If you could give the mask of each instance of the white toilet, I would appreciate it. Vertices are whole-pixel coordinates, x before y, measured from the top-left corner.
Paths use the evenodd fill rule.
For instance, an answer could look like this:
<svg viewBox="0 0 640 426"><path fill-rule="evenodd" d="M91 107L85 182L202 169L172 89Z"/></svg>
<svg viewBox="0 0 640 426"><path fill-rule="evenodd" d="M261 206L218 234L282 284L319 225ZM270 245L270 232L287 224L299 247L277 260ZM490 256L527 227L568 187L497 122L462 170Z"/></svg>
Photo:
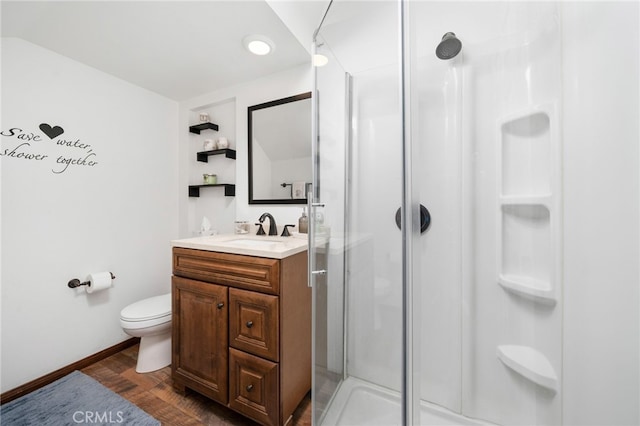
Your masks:
<svg viewBox="0 0 640 426"><path fill-rule="evenodd" d="M137 373L145 373L157 370L170 365L171 361L171 292L163 295L148 298L134 303L125 307L120 314L120 322L124 331L131 336L141 338L136 369Z"/></svg>

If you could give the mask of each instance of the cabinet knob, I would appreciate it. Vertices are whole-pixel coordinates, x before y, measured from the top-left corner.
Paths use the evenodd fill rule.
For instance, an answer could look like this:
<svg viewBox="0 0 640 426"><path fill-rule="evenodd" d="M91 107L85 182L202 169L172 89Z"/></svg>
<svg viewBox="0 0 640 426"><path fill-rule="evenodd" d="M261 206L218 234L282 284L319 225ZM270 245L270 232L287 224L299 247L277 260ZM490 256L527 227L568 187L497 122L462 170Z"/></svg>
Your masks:
<svg viewBox="0 0 640 426"><path fill-rule="evenodd" d="M248 321L246 324L247 328L251 328L253 326L253 322L252 321Z"/></svg>
<svg viewBox="0 0 640 426"><path fill-rule="evenodd" d="M246 389L248 392L252 391L253 387L253 385L251 384L247 386Z"/></svg>
<svg viewBox="0 0 640 426"><path fill-rule="evenodd" d="M218 303L217 306L218 309L222 309L224 307L224 303Z"/></svg>

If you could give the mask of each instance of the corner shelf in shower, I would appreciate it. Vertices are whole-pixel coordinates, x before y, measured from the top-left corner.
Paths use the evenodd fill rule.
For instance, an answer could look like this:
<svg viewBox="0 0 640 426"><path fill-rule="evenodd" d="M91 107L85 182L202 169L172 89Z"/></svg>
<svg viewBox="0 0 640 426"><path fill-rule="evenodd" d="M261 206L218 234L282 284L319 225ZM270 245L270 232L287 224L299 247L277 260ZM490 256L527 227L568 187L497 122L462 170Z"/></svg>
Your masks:
<svg viewBox="0 0 640 426"><path fill-rule="evenodd" d="M227 158L235 160L236 158L236 151L232 149L221 149L205 151L197 152L197 161L208 163L208 157L212 155L223 155Z"/></svg>
<svg viewBox="0 0 640 426"><path fill-rule="evenodd" d="M535 384L553 392L557 392L558 382L558 377L553 367L547 358L542 354L531 347L518 345L502 345L497 347L497 356L503 364L509 368Z"/></svg>
<svg viewBox="0 0 640 426"><path fill-rule="evenodd" d="M521 297L550 306L556 306L559 292L561 255L561 239L560 218L558 206L561 189L560 172L561 147L557 121L556 105L552 103L538 106L504 118L498 124L498 137L500 142L498 152L498 207L497 240L499 249L497 282L504 290Z"/></svg>
<svg viewBox="0 0 640 426"><path fill-rule="evenodd" d="M496 240L498 249L497 258L496 283L506 293L514 296L504 299L510 322L504 329L504 338L518 343L497 346L496 356L508 369L538 387L535 391L549 392L555 395L559 390L558 374L552 365L561 365L562 344L558 338L562 326L561 281L562 250L561 189L561 141L558 123L557 104L531 106L520 112L501 119L497 124L497 177ZM513 390L521 383L513 383ZM544 349L543 353L533 347Z"/></svg>
<svg viewBox="0 0 640 426"><path fill-rule="evenodd" d="M525 276L503 275L498 276L498 284L502 286L504 289L524 297L547 304L552 305L556 305L556 299L554 291L549 282Z"/></svg>
<svg viewBox="0 0 640 426"><path fill-rule="evenodd" d="M200 188L211 187L224 187L224 196L235 196L235 184L202 184L198 185L189 185L189 197L200 197Z"/></svg>
<svg viewBox="0 0 640 426"><path fill-rule="evenodd" d="M218 131L219 127L218 125L210 122L204 122L206 123L202 123L195 125L190 126L189 129L190 132L196 134L200 134L202 130L209 130Z"/></svg>
<svg viewBox="0 0 640 426"><path fill-rule="evenodd" d="M551 194L541 194L539 195L515 195L501 196L500 201L502 205L540 205L544 206L548 208L550 206L553 199Z"/></svg>

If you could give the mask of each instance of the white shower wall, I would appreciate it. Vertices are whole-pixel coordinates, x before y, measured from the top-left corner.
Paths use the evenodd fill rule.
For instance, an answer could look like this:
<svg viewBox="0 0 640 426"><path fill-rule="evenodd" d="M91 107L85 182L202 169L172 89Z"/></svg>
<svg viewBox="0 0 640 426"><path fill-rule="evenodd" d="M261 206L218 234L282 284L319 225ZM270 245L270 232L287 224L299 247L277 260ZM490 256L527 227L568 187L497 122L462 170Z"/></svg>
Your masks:
<svg viewBox="0 0 640 426"><path fill-rule="evenodd" d="M464 13L456 8L429 2L409 4L416 65L412 71L411 90L413 98L413 143L419 153L414 158L414 167L420 167L419 183L420 201L430 209L434 227L420 238L422 317L420 323L422 398L465 415L500 424L554 424L560 422L561 397L557 384L552 391L521 377L514 369L537 375L546 365L557 378L561 373L561 304L558 297L561 281L558 277L560 188L558 184L560 139L556 112L561 99L560 65L561 61L558 9L554 3L497 3L465 4ZM433 52L439 38L447 31L454 31L463 42L463 53L451 61L438 60ZM551 303L546 299L527 297L502 287L498 282L553 287L556 295ZM538 130L535 119L543 113L547 124ZM522 362L539 354L541 361L532 366Z"/></svg>
<svg viewBox="0 0 640 426"><path fill-rule="evenodd" d="M563 422L568 425L640 425L640 331L639 174L640 108L639 104L640 6L637 2L562 3L563 76L564 202L564 233L563 408Z"/></svg>
<svg viewBox="0 0 640 426"><path fill-rule="evenodd" d="M420 298L417 327L421 355L418 364L422 398L464 415L500 424L639 424L639 388L638 245L638 137L638 3L467 2L406 2L409 12L413 165L420 202L432 212L431 229L419 238L420 262L416 265ZM346 71L353 75L353 137L347 228L359 238L347 254L347 375L400 391L402 364L402 241L393 219L402 192L402 123L398 54L391 46L399 41L394 2L370 3L358 23L337 28L341 21L329 22L321 33ZM463 53L449 62L438 60L433 52L443 33L453 30L463 42ZM385 39L374 56L364 46ZM527 360L541 358L531 366Z"/></svg>

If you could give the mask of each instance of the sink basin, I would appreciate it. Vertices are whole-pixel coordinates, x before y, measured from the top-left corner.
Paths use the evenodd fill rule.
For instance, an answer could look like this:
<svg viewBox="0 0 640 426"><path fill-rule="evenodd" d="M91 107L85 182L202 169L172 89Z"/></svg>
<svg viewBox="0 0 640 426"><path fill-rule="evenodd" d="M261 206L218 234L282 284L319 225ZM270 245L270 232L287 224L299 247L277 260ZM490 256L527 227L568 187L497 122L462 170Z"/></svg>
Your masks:
<svg viewBox="0 0 640 426"><path fill-rule="evenodd" d="M230 244L238 246L253 248L257 248L266 249L270 248L277 244L281 243L278 241L263 240L251 239L237 239L235 240L229 240L224 242L224 244Z"/></svg>

